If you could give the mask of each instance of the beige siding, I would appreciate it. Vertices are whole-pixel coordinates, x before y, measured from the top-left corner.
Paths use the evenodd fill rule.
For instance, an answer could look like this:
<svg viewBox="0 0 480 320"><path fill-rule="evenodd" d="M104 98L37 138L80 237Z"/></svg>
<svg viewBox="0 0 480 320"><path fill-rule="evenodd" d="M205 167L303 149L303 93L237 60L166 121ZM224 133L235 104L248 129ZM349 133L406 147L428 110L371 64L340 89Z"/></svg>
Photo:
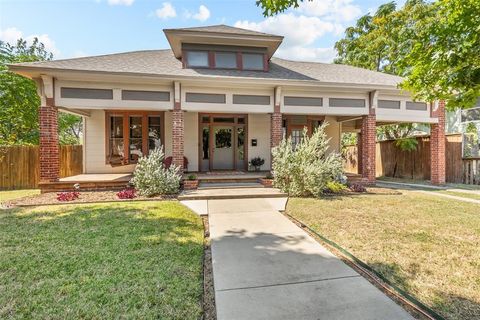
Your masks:
<svg viewBox="0 0 480 320"><path fill-rule="evenodd" d="M253 158L258 156L265 159L265 163L261 169L264 170L270 170L271 159L270 148L270 134L271 122L269 114L249 114L248 119L248 162ZM257 146L255 147L251 146L251 139L257 139Z"/></svg>
<svg viewBox="0 0 480 320"><path fill-rule="evenodd" d="M185 134L184 143L184 154L187 158L189 162L188 171L198 171L198 159L199 155L198 150L198 113L194 112L186 112L184 115L184 124L185 128L184 130Z"/></svg>
<svg viewBox="0 0 480 320"><path fill-rule="evenodd" d="M105 144L105 114L103 110L92 110L90 117L86 118L85 125L86 130L85 137L86 142L85 147L85 173L128 173L134 170L135 165L113 167L106 163Z"/></svg>
<svg viewBox="0 0 480 320"><path fill-rule="evenodd" d="M336 121L336 118L327 116L325 119L328 124L326 128L325 132L330 139L329 143L330 147L328 151L331 152L340 152L341 150L341 128L342 124Z"/></svg>

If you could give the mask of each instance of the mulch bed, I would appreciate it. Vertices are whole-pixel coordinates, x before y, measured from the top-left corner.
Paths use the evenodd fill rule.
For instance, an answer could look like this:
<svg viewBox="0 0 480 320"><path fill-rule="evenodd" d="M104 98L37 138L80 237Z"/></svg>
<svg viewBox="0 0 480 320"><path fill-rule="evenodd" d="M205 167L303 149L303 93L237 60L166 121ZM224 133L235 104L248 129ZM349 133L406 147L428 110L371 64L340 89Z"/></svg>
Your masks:
<svg viewBox="0 0 480 320"><path fill-rule="evenodd" d="M149 197L145 197L137 195L137 197L130 199L120 199L116 196L118 191L81 191L79 197L72 201L57 201L57 193L46 193L12 200L1 204L1 208L6 208L28 206L50 205L67 204L85 203L108 202L117 202L140 201L150 201L169 200L173 200L177 198L177 195L172 195Z"/></svg>

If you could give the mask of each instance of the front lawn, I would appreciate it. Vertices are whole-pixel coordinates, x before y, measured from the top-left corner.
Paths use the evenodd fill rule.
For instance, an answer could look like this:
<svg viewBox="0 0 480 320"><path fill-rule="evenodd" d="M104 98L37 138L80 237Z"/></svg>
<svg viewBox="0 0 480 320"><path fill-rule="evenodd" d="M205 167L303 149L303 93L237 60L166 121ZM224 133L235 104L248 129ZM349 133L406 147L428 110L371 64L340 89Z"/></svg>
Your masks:
<svg viewBox="0 0 480 320"><path fill-rule="evenodd" d="M203 235L201 218L176 202L166 202L142 202L40 207L33 209L13 209L0 211L0 318L73 319L111 319L118 318L159 319L198 319L201 315Z"/></svg>
<svg viewBox="0 0 480 320"><path fill-rule="evenodd" d="M406 192L402 195L358 195L320 199L321 200L294 198L289 200L287 210L289 214L301 220L315 230L345 248L403 289L410 293L448 319L480 319L480 205L468 203L417 192Z"/></svg>
<svg viewBox="0 0 480 320"><path fill-rule="evenodd" d="M27 196L31 196L40 194L40 190L38 189L21 189L23 190L18 190L0 191L0 203L4 202L4 201L17 199L22 198Z"/></svg>

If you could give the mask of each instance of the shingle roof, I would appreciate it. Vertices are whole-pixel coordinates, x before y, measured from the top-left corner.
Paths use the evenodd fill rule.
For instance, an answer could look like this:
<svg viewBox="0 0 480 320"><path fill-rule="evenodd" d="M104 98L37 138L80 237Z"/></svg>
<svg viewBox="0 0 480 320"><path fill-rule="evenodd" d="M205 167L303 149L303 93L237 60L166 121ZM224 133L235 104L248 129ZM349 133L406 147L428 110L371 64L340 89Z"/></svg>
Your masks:
<svg viewBox="0 0 480 320"><path fill-rule="evenodd" d="M260 32L250 30L236 27L228 26L229 25L219 24L221 25L216 25L197 27L192 27L172 29L165 29L174 31L175 30L199 32L209 32L222 33L235 34L243 35L266 36L270 36L279 37L276 35Z"/></svg>
<svg viewBox="0 0 480 320"><path fill-rule="evenodd" d="M225 78L248 78L278 80L302 80L318 82L349 84L391 86L395 87L402 81L401 77L345 65L322 63L292 61L276 58L271 59L269 72L210 69L192 69L182 68L182 63L174 57L171 49L161 50L138 51L106 55L49 61L15 64L12 69L18 70L24 67L55 70L96 71L114 73L123 73L165 76L179 76Z"/></svg>

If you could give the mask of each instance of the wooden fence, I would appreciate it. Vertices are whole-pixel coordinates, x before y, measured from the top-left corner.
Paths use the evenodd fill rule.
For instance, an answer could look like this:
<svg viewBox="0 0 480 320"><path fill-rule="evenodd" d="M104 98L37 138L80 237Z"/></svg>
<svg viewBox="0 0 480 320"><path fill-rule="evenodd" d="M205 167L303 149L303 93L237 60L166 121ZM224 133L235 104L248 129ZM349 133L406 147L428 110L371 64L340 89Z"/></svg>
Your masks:
<svg viewBox="0 0 480 320"><path fill-rule="evenodd" d="M385 141L377 142L376 147L376 176L394 177L426 180L430 180L430 137L418 137L418 146L416 150L410 152L402 151L394 145L394 141ZM458 183L462 183L464 179L464 172L462 156L462 137L460 134L446 135L446 178L447 182ZM357 173L358 155L356 146L348 146L346 152L345 170L349 173Z"/></svg>
<svg viewBox="0 0 480 320"><path fill-rule="evenodd" d="M39 146L0 146L0 190L34 188L38 188L39 178ZM63 177L81 174L83 170L83 153L81 145L69 145L65 146L60 146L60 177Z"/></svg>

